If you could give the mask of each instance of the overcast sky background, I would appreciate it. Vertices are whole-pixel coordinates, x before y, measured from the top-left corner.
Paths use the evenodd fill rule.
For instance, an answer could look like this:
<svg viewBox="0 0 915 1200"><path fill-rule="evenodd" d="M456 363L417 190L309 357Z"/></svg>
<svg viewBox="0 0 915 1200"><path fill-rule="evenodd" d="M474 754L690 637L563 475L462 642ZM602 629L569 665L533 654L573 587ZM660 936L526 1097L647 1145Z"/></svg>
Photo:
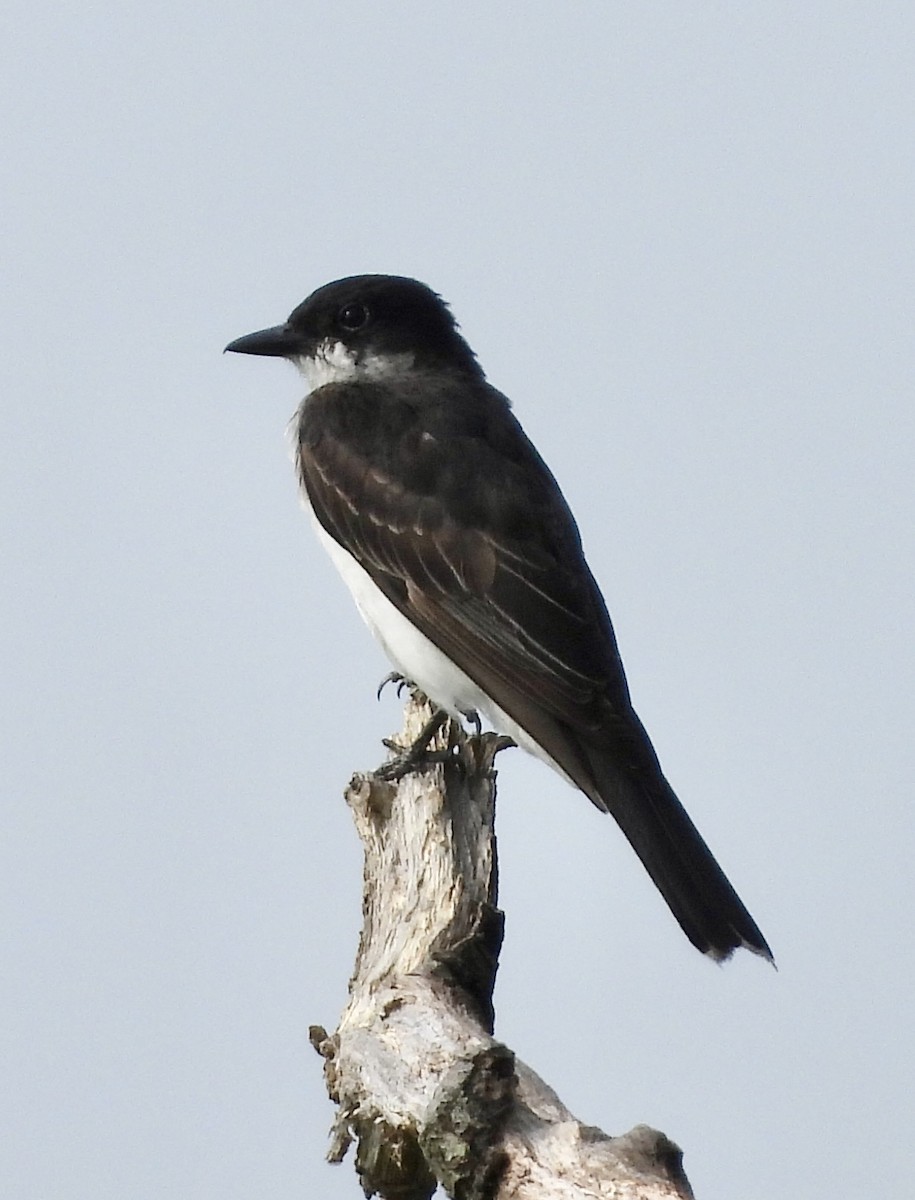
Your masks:
<svg viewBox="0 0 915 1200"><path fill-rule="evenodd" d="M506 941L497 989L497 1033L550 1082L578 1116L615 1134L646 1121L679 1141L699 1200L898 1195L911 1177L913 952L913 255L915 11L910 4L397 4L51 4L9 3L2 44L2 430L2 934L0 1194L19 1200L193 1200L360 1195L352 1168L323 1163L332 1111L306 1026L337 1023L357 944L362 856L341 793L353 769L376 766L401 714L392 693L373 695L386 666L299 509L284 431L303 384L285 363L220 355L229 339L280 320L314 287L347 273L415 274L438 290L564 486L614 618L634 697L672 782L770 940L780 971L744 953L720 970L690 948L615 826L540 764L515 751L501 758L499 828Z"/></svg>

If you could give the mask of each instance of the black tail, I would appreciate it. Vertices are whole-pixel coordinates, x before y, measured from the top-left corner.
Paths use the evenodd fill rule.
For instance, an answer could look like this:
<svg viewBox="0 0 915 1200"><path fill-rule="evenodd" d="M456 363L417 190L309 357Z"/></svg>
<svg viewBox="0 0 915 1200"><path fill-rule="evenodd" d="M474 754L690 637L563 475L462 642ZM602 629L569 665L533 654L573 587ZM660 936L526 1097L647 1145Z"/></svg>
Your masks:
<svg viewBox="0 0 915 1200"><path fill-rule="evenodd" d="M719 962L727 959L736 948L744 947L775 963L767 942L664 777L651 752L651 763L640 762L640 769L624 774L616 756L598 752L594 746L581 748L590 767L595 787L585 789L597 805L613 815L692 944Z"/></svg>

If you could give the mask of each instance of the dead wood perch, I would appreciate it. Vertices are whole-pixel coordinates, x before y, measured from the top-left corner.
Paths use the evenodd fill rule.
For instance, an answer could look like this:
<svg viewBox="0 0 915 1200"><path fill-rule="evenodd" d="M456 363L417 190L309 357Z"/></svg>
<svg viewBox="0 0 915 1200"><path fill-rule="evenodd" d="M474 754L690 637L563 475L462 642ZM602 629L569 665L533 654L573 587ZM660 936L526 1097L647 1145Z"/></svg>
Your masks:
<svg viewBox="0 0 915 1200"><path fill-rule="evenodd" d="M431 745L443 760L392 783L375 773L355 775L346 794L364 849L364 921L348 1004L334 1035L312 1026L311 1041L323 1058L328 1094L338 1106L329 1158L338 1163L354 1141L357 1173L366 1196L377 1194L387 1200L427 1200L439 1185L456 1200L552 1200L593 1197L633 1200L688 1200L692 1195L677 1147L662 1134L642 1125L617 1138L578 1122L549 1087L493 1035L492 996L504 921L497 907L497 868L494 829L495 779L492 761L502 742L491 734L468 738L456 725L446 726ZM431 715L429 707L413 698L407 705L400 743L410 745Z"/></svg>

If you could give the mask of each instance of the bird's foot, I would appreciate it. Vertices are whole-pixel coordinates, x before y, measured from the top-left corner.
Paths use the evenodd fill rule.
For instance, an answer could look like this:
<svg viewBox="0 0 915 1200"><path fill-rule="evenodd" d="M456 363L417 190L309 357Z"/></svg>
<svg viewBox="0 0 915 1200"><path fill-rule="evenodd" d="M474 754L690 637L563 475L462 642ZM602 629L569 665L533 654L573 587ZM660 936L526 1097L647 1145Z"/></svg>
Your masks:
<svg viewBox="0 0 915 1200"><path fill-rule="evenodd" d="M390 684L396 684L396 695L399 701L405 689L409 690L416 701L422 705L428 698L424 692L411 680L398 671L391 671L381 680L376 691L376 699L380 699L385 688Z"/></svg>
<svg viewBox="0 0 915 1200"><path fill-rule="evenodd" d="M462 711L462 715L467 722L471 727L472 731L471 736L479 738L482 732L482 725L479 713L475 710L471 709Z"/></svg>
<svg viewBox="0 0 915 1200"><path fill-rule="evenodd" d="M376 697L379 701L385 688L390 684L396 684L396 695L399 700L404 689L412 686L409 680L402 674L396 671L391 671L382 679L378 686L376 693Z"/></svg>
<svg viewBox="0 0 915 1200"><path fill-rule="evenodd" d="M440 709L434 712L432 716L425 724L416 739L407 748L390 739L383 739L383 744L395 753L395 757L375 771L375 775L390 782L396 782L412 772L423 769L431 763L448 761L452 756L451 748L439 751L429 751L429 744L446 722L450 719L447 711Z"/></svg>
<svg viewBox="0 0 915 1200"><path fill-rule="evenodd" d="M492 732L486 732L464 737L459 748L460 760L464 770L469 774L479 774L494 778L495 774L494 759L501 750L516 747L516 743L510 737Z"/></svg>

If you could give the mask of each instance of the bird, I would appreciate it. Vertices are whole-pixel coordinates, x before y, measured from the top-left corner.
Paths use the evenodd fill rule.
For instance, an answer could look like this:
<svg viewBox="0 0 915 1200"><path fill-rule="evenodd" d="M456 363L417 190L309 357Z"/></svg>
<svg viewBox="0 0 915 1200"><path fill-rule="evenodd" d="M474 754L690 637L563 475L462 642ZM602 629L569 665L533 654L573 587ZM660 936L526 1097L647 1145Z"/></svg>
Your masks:
<svg viewBox="0 0 915 1200"><path fill-rule="evenodd" d="M766 940L665 778L649 736L635 712L608 609L584 556L579 528L557 482L517 419L508 398L491 385L444 299L422 282L403 276L368 274L339 279L314 290L283 323L237 338L226 351L288 359L299 369L309 388L292 422L299 487L319 538L352 593L355 603L400 676L415 685L442 711L456 716L480 713L493 728L547 763L617 822L689 940L698 950L720 963L741 946L774 963Z"/></svg>

